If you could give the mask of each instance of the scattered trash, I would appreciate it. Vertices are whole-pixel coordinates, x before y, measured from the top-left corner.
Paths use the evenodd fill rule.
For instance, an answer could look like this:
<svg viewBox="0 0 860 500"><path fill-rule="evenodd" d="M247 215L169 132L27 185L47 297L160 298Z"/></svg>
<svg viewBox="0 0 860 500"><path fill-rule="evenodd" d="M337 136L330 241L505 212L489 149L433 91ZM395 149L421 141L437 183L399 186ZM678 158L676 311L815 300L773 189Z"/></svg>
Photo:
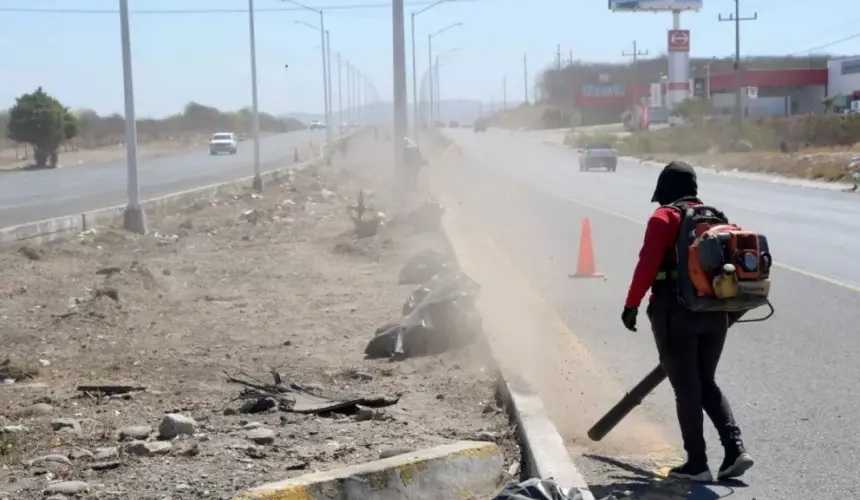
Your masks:
<svg viewBox="0 0 860 500"><path fill-rule="evenodd" d="M19 249L19 253L20 253L32 261L36 261L41 260L43 256L43 252L28 246L24 246Z"/></svg>
<svg viewBox="0 0 860 500"><path fill-rule="evenodd" d="M303 414L326 414L335 413L349 415L356 415L361 407L377 409L398 404L399 397L390 397L382 395L363 397L331 398L315 394L295 383L284 383L279 373L272 371L274 384L267 383L243 373L233 376L226 374L230 382L246 386L246 390L239 396L246 401L242 408L260 408L268 406L269 402L259 403L263 400L272 400L281 411ZM250 399L251 404L247 403Z"/></svg>
<svg viewBox="0 0 860 500"><path fill-rule="evenodd" d="M425 283L439 273L446 269L457 268L456 264L437 252L430 250L418 254L407 262L399 274L399 284L421 284Z"/></svg>
<svg viewBox="0 0 860 500"><path fill-rule="evenodd" d="M14 382L23 380L36 378L39 374L38 368L33 367L26 367L12 362L11 358L8 358L0 360L0 381L10 380Z"/></svg>
<svg viewBox="0 0 860 500"><path fill-rule="evenodd" d="M425 286L426 290L412 294L424 297L413 306L403 307L412 310L401 322L394 322L386 324L377 329L374 336L366 347L365 353L368 358L379 358L392 357L400 359L417 356L436 354L467 345L475 339L475 334L480 331L481 319L475 308L475 302L481 286L462 272L454 272L450 274L440 275Z"/></svg>
<svg viewBox="0 0 860 500"><path fill-rule="evenodd" d="M75 389L79 392L99 395L104 396L121 395L133 392L139 392L146 391L146 387L142 386L120 385L80 385Z"/></svg>
<svg viewBox="0 0 860 500"><path fill-rule="evenodd" d="M519 483L508 483L492 500L582 500L583 494L579 489L573 488L569 491L566 491L553 480L549 479L532 478ZM602 500L613 500L615 497L611 495Z"/></svg>
<svg viewBox="0 0 860 500"><path fill-rule="evenodd" d="M121 268L117 266L112 266L103 268L97 270L95 274L100 275L104 275L108 277L112 276L114 274L118 274L122 272Z"/></svg>
<svg viewBox="0 0 860 500"><path fill-rule="evenodd" d="M376 212L370 218L365 220L364 215L374 211L373 207L365 203L364 190L359 190L357 197L357 205L349 207L349 213L355 227L355 235L359 238L365 238L375 236L384 224L385 216L382 212Z"/></svg>

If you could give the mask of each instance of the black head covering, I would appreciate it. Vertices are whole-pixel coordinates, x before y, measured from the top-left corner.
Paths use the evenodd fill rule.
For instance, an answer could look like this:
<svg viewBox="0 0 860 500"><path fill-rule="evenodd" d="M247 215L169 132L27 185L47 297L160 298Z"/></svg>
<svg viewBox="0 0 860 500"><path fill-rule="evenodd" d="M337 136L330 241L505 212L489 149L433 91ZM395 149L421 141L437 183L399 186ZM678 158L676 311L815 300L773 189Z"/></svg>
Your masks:
<svg viewBox="0 0 860 500"><path fill-rule="evenodd" d="M668 205L682 198L691 197L697 197L698 193L697 178L696 173L692 166L682 161L673 161L664 167L659 176L651 202L656 202L662 205Z"/></svg>

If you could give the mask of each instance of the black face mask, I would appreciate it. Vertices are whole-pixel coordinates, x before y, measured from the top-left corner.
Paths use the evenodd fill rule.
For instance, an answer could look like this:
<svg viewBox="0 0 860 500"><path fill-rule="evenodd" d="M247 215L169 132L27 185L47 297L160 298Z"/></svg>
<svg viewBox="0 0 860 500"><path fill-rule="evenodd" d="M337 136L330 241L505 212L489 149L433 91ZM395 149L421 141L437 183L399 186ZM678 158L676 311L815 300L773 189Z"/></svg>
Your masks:
<svg viewBox="0 0 860 500"><path fill-rule="evenodd" d="M659 175L653 196L650 202L656 202L662 205L668 205L682 198L697 197L698 193L697 178L696 173L692 166L684 162L678 161L674 161L666 165Z"/></svg>

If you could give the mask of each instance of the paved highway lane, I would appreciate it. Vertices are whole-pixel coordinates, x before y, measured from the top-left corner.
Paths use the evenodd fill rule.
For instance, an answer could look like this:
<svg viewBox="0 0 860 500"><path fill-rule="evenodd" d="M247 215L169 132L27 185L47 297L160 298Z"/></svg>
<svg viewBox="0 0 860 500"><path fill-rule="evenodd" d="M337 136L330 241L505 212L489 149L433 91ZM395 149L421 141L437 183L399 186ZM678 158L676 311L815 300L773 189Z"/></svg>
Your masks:
<svg viewBox="0 0 860 500"><path fill-rule="evenodd" d="M0 175L0 227L77 213L108 206L124 204L126 200L126 162L75 166L52 170L14 172ZM209 156L207 149L183 155L139 160L139 175L141 195L144 199L215 183L253 175L253 140L242 141L236 155ZM260 138L261 167L264 171L275 167L277 162L286 158L292 159L295 148L299 149L302 158L307 159L309 140L317 147L324 141L324 131L306 131Z"/></svg>
<svg viewBox="0 0 860 500"><path fill-rule="evenodd" d="M804 272L781 268L774 271L776 316L764 323L735 326L719 374L758 464L746 477L747 486L712 486L688 498L786 499L808 495L817 497L860 498L856 469L860 453L860 434L855 420L860 413L860 402L854 386L860 377L860 344L855 333L860 320L857 287L860 283L860 199L849 195L705 174L700 175L701 195L740 223L768 234L776 260ZM649 203L658 169L633 163L622 163L617 173L578 172L576 153L493 129L485 135L453 130L450 135L462 146L464 156L445 168L445 194L454 199L522 270L612 378L629 387L655 365L656 356L645 318L638 334L623 330L619 317L647 218L654 206ZM605 449L581 439L585 428L593 422L579 422L575 414L552 414L573 451L604 455L578 459L587 477L597 486L613 487L635 485L637 478L606 465ZM591 218L599 271L606 273L606 280L571 280L566 275L575 269L581 218ZM665 385L647 400L643 410L680 449L671 391ZM654 457L657 463L638 460L649 457L648 450L636 449L626 456L614 454L633 467L657 467L671 461L669 456ZM715 433L708 429L714 468L722 458Z"/></svg>

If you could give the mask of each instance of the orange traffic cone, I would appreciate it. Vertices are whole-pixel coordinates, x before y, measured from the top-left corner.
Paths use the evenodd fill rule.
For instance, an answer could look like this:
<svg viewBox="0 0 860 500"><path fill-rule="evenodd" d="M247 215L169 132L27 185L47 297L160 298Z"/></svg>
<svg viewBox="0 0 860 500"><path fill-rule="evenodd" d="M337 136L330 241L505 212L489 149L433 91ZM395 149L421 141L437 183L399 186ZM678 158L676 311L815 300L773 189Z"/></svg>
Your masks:
<svg viewBox="0 0 860 500"><path fill-rule="evenodd" d="M296 147L294 150L294 162L299 162L299 155L298 150Z"/></svg>
<svg viewBox="0 0 860 500"><path fill-rule="evenodd" d="M603 273L597 273L596 268L593 244L589 218L584 218L582 224L579 253L576 272L568 276L572 278L595 278L604 277Z"/></svg>

